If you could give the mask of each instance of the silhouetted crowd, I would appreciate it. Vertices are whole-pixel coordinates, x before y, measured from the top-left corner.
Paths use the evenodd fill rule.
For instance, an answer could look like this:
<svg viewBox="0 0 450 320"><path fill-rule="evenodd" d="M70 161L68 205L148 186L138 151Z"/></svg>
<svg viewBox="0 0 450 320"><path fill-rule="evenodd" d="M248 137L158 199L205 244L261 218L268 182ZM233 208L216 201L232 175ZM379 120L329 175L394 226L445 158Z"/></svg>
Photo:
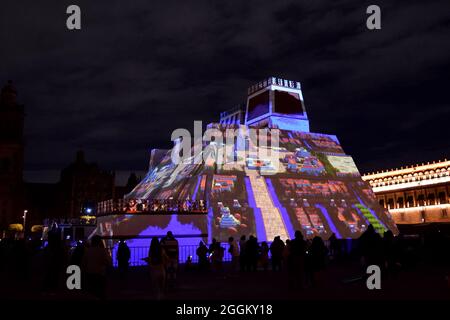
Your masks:
<svg viewBox="0 0 450 320"><path fill-rule="evenodd" d="M239 243L231 236L228 241L228 251L231 257L231 262L228 268L228 272L255 272L258 270L266 271L271 270L275 272L286 270L289 276L289 282L294 287L314 286L314 278L316 273L325 268L327 256L329 252L323 241L320 237L316 237L311 241L305 241L300 231L296 231L294 239L290 240L282 241L280 237L275 237L273 241L270 245L266 242L259 243L256 237L250 235L247 240L246 236L241 236ZM209 248L201 241L197 250L199 270L223 271L223 266L224 248L214 238Z"/></svg>
<svg viewBox="0 0 450 320"><path fill-rule="evenodd" d="M275 237L271 243L258 241L255 236L241 236L239 240L229 237L227 247L215 239L208 245L201 241L196 249L197 263L193 263L192 256L183 262L183 271L197 271L201 273L217 273L227 275L261 271L266 272L284 272L287 276L289 287L295 291L320 286L327 271L336 261L354 258L360 259L361 273L363 278L368 265L378 265L383 271L383 276L394 277L403 269L413 266L424 248L428 248L425 252L425 259L436 259L440 262L448 263L448 239L433 233L425 238L407 239L393 236L392 232L388 231L382 237L370 226L358 240L338 239L333 235L325 242L319 237L305 240L301 232L296 230L294 239L284 241L279 237ZM67 265L75 265L80 267L82 274L82 289L93 297L106 298L106 287L113 264L111 251L106 247L101 237L95 235L87 242L78 241L76 247L62 239L60 231L51 229L45 246L40 239L21 240L5 239L0 240L0 281L6 285L19 287L30 281L34 283L37 290L51 296L64 288ZM178 242L172 233L168 232L162 239L153 238L146 259L151 282L156 298L161 299L168 289L177 289L177 275L180 271L179 265L180 249ZM128 276L130 269L131 250L125 240L119 240L115 257L121 290L128 287ZM229 263L223 263L227 249Z"/></svg>
<svg viewBox="0 0 450 320"><path fill-rule="evenodd" d="M423 248L423 238L403 239L395 237L391 231L386 231L382 236L376 232L371 224L367 229L359 239L337 239L334 233L325 243L322 238L317 236L311 239L305 240L301 232L296 230L294 239L282 240L279 236L275 237L271 243L263 242L259 243L256 237L251 235L247 238L243 235L238 241L231 236L228 241L228 250L231 262L228 271L254 272L258 270L278 272L283 271L287 273L291 289L300 289L318 286L323 280L323 275L328 267L339 261L359 258L361 269L361 278L367 277L366 271L368 266L373 265L379 266L384 277L395 277L400 270L413 267L419 259L418 255ZM198 270L223 271L223 261L225 248L214 238L208 248L202 241L196 252L198 259ZM443 245L448 242L448 238L441 237L430 242L427 249L428 255L422 258L438 257L438 260L449 262L450 256L450 250ZM448 258L441 259L442 254Z"/></svg>
<svg viewBox="0 0 450 320"><path fill-rule="evenodd" d="M120 199L118 200L109 200L99 203L97 209L97 214L109 214L115 212L140 213L162 213L166 212L171 213L175 212L180 213L207 213L207 207L204 200L192 200L156 199L147 200L135 199Z"/></svg>

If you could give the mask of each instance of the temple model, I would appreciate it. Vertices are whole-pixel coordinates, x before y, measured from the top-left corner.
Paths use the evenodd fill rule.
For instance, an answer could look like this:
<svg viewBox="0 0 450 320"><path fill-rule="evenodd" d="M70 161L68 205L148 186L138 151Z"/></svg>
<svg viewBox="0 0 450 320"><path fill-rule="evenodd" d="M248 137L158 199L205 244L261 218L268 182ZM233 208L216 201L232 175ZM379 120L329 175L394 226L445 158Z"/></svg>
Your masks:
<svg viewBox="0 0 450 320"><path fill-rule="evenodd" d="M270 77L249 88L245 107L235 108L229 112L222 112L220 122L207 125L223 132L231 128L238 130L240 137L234 145L234 157L242 161L217 164L208 160L200 164L190 163L172 164L170 151L165 150L153 151L149 173L135 189L125 197L125 202L130 201L137 204L152 200L186 201L201 200L206 204L205 214L179 215L175 214L169 219L146 215L127 216L125 220L119 215L106 215L98 219L100 226L112 228L114 235L148 235L151 230L157 230L162 234L170 229L179 235L195 232L208 236L207 240L214 238L220 241L227 241L228 237L253 234L261 241L272 241L276 235L283 239L292 238L295 230L300 230L306 239L319 236L327 240L333 233L339 238L358 238L371 223L381 235L389 229L397 235L398 231L388 211L379 205L368 183L363 181L351 157L344 152L336 136L327 134L311 133L300 82ZM279 129L279 146L262 146L248 135L251 128L266 129ZM219 154L223 146L215 143L212 154ZM275 151L263 157L259 151Z"/></svg>

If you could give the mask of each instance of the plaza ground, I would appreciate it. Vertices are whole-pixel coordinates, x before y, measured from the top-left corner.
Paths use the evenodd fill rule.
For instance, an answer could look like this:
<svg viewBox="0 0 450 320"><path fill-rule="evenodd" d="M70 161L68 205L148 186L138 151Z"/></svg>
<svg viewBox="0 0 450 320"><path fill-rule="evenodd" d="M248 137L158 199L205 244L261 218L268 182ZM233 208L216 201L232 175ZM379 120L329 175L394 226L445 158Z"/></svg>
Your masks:
<svg viewBox="0 0 450 320"><path fill-rule="evenodd" d="M254 300L258 301L283 300L450 300L450 290L446 277L450 269L442 265L420 263L403 270L395 277L382 277L381 290L368 290L362 277L357 259L331 263L323 274L316 287L299 290L290 289L288 275L284 272L261 271L253 272L227 272L228 264L224 266L225 271L201 273L195 269L188 271L180 269L177 286L168 290L164 297L165 300L191 301L200 300L223 301L228 300ZM144 267L131 268L125 285L121 284L116 270L112 270L108 276L107 300L154 300L155 296L152 289L148 269ZM81 291L60 290L52 293L42 292L39 286L40 280L34 279L26 282L5 288L0 292L0 297L8 299L53 300L94 300L97 299Z"/></svg>

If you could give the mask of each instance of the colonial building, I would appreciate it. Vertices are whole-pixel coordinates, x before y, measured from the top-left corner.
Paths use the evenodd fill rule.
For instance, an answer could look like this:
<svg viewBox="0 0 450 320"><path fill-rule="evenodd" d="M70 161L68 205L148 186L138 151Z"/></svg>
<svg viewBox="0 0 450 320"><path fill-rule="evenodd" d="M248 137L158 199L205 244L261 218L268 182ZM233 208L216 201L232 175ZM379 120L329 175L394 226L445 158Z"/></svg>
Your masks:
<svg viewBox="0 0 450 320"><path fill-rule="evenodd" d="M65 236L69 235L75 239L81 239L88 234L84 227L90 228L95 221L92 217L87 220L87 216L92 216L96 214L97 202L103 200L113 194L115 199L119 199L131 191L139 183L140 179L133 172L130 176L126 185L115 186L113 191L111 184L112 183L111 176L113 173L97 170L96 164L90 164L83 161L82 153L79 153L78 162L76 161L63 170L61 181L54 183L25 182L25 207L28 211L27 220L27 229L34 225L39 225L43 224L47 226L54 222L56 222L65 229Z"/></svg>
<svg viewBox="0 0 450 320"><path fill-rule="evenodd" d="M86 162L83 151L77 151L76 160L62 171L59 186L59 191L61 194L61 210L60 217L75 218L85 214L93 214L98 202L114 198L115 184L114 186L115 177L115 173L101 170L97 164Z"/></svg>
<svg viewBox="0 0 450 320"><path fill-rule="evenodd" d="M23 169L24 147L23 131L24 121L24 106L17 103L17 92L10 80L7 85L3 87L0 96L0 229L4 229L9 223L21 223L23 214Z"/></svg>
<svg viewBox="0 0 450 320"><path fill-rule="evenodd" d="M27 226L27 233L33 225L41 225L44 219L58 217L61 213L60 202L58 197L59 195L59 188L57 183L43 183L29 182L25 181L24 186L24 207L27 211L26 228Z"/></svg>
<svg viewBox="0 0 450 320"><path fill-rule="evenodd" d="M449 202L450 192L450 160L442 161L418 165L363 175L363 179L370 183L380 205L388 209L397 224L413 224L433 222L450 222L450 206Z"/></svg>

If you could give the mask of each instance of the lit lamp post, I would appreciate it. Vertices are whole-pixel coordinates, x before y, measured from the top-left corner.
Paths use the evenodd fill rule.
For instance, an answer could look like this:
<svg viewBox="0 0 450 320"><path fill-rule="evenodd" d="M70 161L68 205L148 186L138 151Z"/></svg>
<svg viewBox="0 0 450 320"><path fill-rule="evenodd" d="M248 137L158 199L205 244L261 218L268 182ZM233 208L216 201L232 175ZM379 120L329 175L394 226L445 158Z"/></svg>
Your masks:
<svg viewBox="0 0 450 320"><path fill-rule="evenodd" d="M425 216L426 218L425 213L425 206L422 206L421 210L422 208L421 213L422 223L425 223L425 219L426 221Z"/></svg>
<svg viewBox="0 0 450 320"><path fill-rule="evenodd" d="M24 235L25 237L26 229L26 221L28 210L24 210L23 219L23 229Z"/></svg>

